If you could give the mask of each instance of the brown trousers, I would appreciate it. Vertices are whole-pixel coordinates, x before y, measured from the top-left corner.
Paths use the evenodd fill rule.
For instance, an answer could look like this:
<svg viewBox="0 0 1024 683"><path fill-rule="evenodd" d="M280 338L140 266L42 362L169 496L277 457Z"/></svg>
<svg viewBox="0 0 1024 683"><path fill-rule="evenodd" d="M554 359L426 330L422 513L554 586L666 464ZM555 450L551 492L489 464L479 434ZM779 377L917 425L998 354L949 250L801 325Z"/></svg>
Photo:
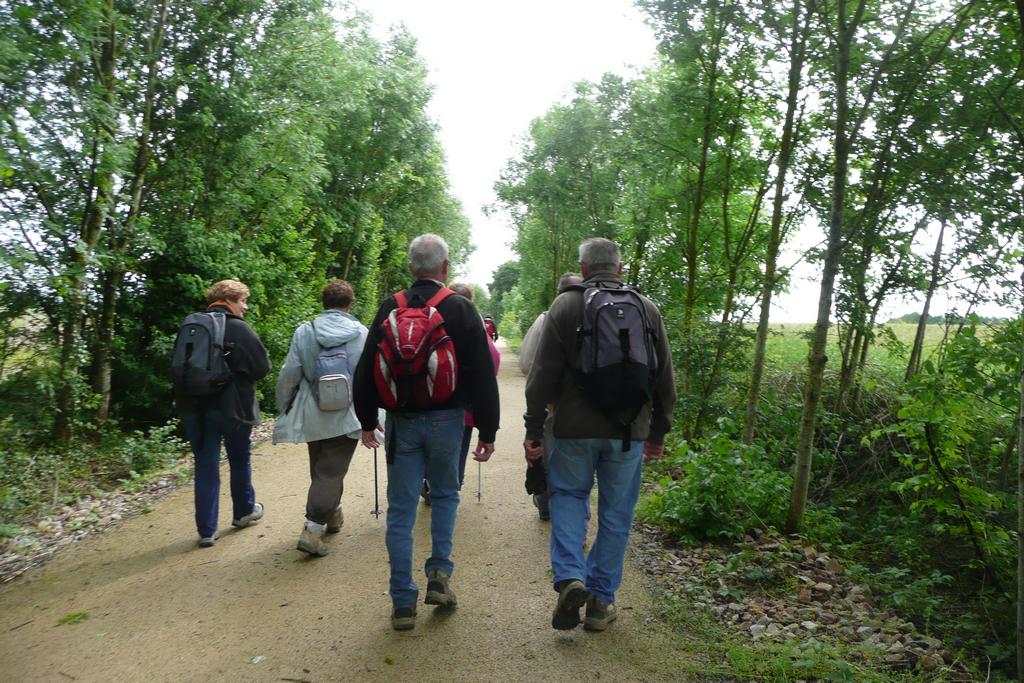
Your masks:
<svg viewBox="0 0 1024 683"><path fill-rule="evenodd" d="M344 486L344 478L348 470L358 441L342 435L337 437L308 443L311 482L307 496L306 511L306 519L319 524L325 524L340 504Z"/></svg>

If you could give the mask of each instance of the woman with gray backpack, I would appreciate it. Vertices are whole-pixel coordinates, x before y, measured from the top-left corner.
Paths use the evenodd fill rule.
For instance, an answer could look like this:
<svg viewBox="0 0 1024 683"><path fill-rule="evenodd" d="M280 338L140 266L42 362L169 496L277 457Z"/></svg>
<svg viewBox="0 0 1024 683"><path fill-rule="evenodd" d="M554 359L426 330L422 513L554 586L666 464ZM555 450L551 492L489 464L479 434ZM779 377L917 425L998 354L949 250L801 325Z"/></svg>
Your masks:
<svg viewBox="0 0 1024 683"><path fill-rule="evenodd" d="M277 403L282 413L277 419L273 434L273 443L307 443L311 480L306 503L306 520L296 548L313 556L322 556L329 553L323 535L340 532L344 520L341 503L345 477L361 433L361 427L352 407L352 377L365 344L367 329L350 312L356 296L349 282L335 279L327 283L322 292L324 312L311 321L302 323L294 333L287 357L278 377L276 388Z"/></svg>

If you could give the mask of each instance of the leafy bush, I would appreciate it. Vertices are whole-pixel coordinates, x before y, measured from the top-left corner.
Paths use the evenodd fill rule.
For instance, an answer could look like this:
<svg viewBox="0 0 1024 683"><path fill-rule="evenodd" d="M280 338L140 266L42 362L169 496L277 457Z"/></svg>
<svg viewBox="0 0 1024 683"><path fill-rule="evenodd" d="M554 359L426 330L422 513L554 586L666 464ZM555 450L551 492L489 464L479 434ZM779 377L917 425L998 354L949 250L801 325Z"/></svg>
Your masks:
<svg viewBox="0 0 1024 683"><path fill-rule="evenodd" d="M748 529L756 527L781 528L785 518L792 481L789 475L780 471L769 462L761 446L743 446L720 434L715 434L691 446L685 443L677 445L659 466L665 474L659 481L657 488L643 503L638 513L641 519L666 529L681 538L698 542L709 539L741 539Z"/></svg>
<svg viewBox="0 0 1024 683"><path fill-rule="evenodd" d="M169 466L188 452L187 444L174 435L175 424L152 429L148 432L135 431L125 433L113 426L65 451L57 452L50 448L40 448L32 442L31 434L19 429L12 417L0 422L0 523L15 523L38 514L45 514L53 507L72 502L82 495L116 487L140 478L149 473Z"/></svg>

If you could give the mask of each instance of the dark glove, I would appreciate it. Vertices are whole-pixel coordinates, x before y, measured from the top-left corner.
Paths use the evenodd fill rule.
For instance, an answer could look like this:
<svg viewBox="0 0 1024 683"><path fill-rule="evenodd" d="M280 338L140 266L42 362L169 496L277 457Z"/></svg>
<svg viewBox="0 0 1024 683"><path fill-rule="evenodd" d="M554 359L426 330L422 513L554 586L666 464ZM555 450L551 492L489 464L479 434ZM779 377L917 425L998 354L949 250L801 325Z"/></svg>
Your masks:
<svg viewBox="0 0 1024 683"><path fill-rule="evenodd" d="M540 495L547 492L547 475L543 460L539 459L527 466L525 485L527 493L536 495Z"/></svg>

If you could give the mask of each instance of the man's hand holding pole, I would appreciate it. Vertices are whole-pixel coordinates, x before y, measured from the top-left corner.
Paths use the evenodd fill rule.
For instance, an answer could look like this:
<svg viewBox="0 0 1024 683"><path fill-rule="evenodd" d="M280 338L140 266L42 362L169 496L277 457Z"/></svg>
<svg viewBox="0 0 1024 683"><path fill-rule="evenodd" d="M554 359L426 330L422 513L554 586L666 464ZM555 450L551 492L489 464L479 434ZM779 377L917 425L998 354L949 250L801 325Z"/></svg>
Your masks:
<svg viewBox="0 0 1024 683"><path fill-rule="evenodd" d="M474 451L473 456L474 460L481 462L487 462L490 458L494 451L494 442L489 443L481 441L478 441L476 448Z"/></svg>

